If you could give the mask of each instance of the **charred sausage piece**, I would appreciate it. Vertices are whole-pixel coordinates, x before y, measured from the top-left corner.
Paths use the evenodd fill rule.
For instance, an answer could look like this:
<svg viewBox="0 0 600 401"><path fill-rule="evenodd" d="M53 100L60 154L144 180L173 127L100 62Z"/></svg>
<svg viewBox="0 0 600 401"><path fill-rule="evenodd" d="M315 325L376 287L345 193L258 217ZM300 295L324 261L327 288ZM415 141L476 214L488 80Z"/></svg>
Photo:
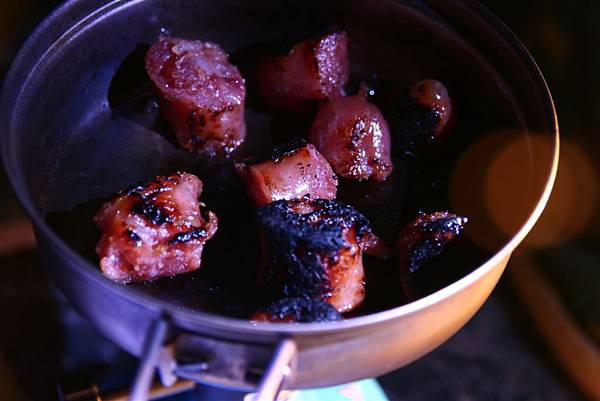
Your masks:
<svg viewBox="0 0 600 401"><path fill-rule="evenodd" d="M398 237L396 244L399 259L402 284L406 293L411 297L416 293L413 283L413 276L422 269L427 269L426 263L441 254L447 245L459 235L469 219L444 211L428 214L420 213L417 218L403 228Z"/></svg>
<svg viewBox="0 0 600 401"><path fill-rule="evenodd" d="M322 301L303 298L286 298L276 301L263 310L256 312L249 320L279 323L298 323L325 322L341 320L341 314L329 303Z"/></svg>
<svg viewBox="0 0 600 401"><path fill-rule="evenodd" d="M334 199L337 191L337 178L328 162L316 149L312 144L308 144L299 138L281 147L276 148L270 159L258 163L236 164L236 169L246 183L249 196L257 206L262 206L277 200L286 200L305 197L313 198Z"/></svg>
<svg viewBox="0 0 600 401"><path fill-rule="evenodd" d="M202 183L196 176L185 173L177 173L170 176L158 177L147 183L120 194L101 208L94 218L94 222L103 233L97 245L96 250L100 258L100 266L104 274L114 281L122 283L146 281L193 271L200 267L202 253L205 242L213 236L217 229L217 216L209 211L201 211L199 199L202 189Z"/></svg>
<svg viewBox="0 0 600 401"><path fill-rule="evenodd" d="M419 148L429 143L440 143L450 129L453 118L453 112L452 101L444 84L437 80L431 79L426 79L414 83L408 88L407 93L396 97L393 104L391 104L389 114L393 137L396 148L406 156L412 157Z"/></svg>
<svg viewBox="0 0 600 401"><path fill-rule="evenodd" d="M431 119L432 125L429 140L434 142L439 140L447 125L449 124L452 113L452 103L449 95L447 89L442 82L432 79L426 79L414 83L410 88L409 94L414 101L420 106L430 111L433 117Z"/></svg>
<svg viewBox="0 0 600 401"><path fill-rule="evenodd" d="M376 106L369 102L361 95L339 98L328 103L318 111L310 131L308 139L322 153L332 166L336 173L346 178L358 180L372 179L378 181L384 181L392 171L390 135L388 125L382 114Z"/></svg>
<svg viewBox="0 0 600 401"><path fill-rule="evenodd" d="M287 55L277 56L263 56L257 64L255 76L257 80L259 92L267 105L276 110L298 112L315 110L322 104L330 100L344 95L344 86L348 80L349 75L348 44L348 37L345 31L338 31L319 37L309 39L295 45Z"/></svg>
<svg viewBox="0 0 600 401"><path fill-rule="evenodd" d="M345 312L353 309L362 303L365 294L362 255L362 243L371 233L368 220L352 207L332 200L316 199L279 200L257 210L258 221L262 231L263 264L258 283L264 288L269 289L279 297L300 297L328 302L339 312Z"/></svg>
<svg viewBox="0 0 600 401"><path fill-rule="evenodd" d="M246 133L244 115L246 90L245 82L237 68L229 63L227 54L215 43L169 38L162 38L147 51L145 62L147 72L158 94L161 111L173 130L180 145L189 151L211 155L232 153L243 141Z"/></svg>

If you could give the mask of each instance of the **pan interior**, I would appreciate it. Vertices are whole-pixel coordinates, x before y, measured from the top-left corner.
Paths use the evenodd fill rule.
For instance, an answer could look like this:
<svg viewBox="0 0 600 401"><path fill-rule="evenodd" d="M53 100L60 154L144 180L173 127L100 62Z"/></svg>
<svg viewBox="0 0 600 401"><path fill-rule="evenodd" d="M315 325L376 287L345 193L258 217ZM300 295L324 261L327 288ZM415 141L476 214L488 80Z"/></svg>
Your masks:
<svg viewBox="0 0 600 401"><path fill-rule="evenodd" d="M253 286L259 255L252 208L244 196L244 188L232 169L232 161L257 154L290 137L306 132L310 119L275 115L252 103L251 76L246 76L250 90L246 116L248 130L247 141L231 160L211 161L180 149L159 113L143 67L143 53L161 34L217 42L239 61L256 44L290 43L337 26L350 32L352 84L375 77L380 84L401 87L423 78L437 78L446 84L455 104L456 124L451 137L441 146L424 150L415 160L394 159L394 172L385 183L340 181L339 199L354 206L371 220L375 232L391 243L399 227L413 219L418 211L450 210L472 218L465 235L434 263L437 273L425 278L421 289L424 296L458 279L477 268L506 243L532 209L541 189L537 184L536 150L532 148L532 131L547 132L538 100L527 98L531 83L519 81L519 67L495 49L420 3L407 1L234 1L152 0L125 3L97 14L68 33L47 52L30 75L19 100L21 114L14 119L22 134L14 141L32 199L41 214L61 238L91 263L81 268L97 268L98 259L93 248L100 234L90 220L101 204L118 191L157 175L182 170L197 174L204 183L203 202L220 217L219 233L206 244L202 268L195 272L150 283L129 285L133 290L142 291L182 308L246 318L263 300ZM392 308L406 302L399 281L395 260L381 261L366 257L367 296L364 305L353 314L361 315ZM525 144L513 156L526 183L502 182L507 209L514 210L514 231L498 220L490 203L490 171L498 168L493 162L515 144ZM477 241L485 230L486 241Z"/></svg>

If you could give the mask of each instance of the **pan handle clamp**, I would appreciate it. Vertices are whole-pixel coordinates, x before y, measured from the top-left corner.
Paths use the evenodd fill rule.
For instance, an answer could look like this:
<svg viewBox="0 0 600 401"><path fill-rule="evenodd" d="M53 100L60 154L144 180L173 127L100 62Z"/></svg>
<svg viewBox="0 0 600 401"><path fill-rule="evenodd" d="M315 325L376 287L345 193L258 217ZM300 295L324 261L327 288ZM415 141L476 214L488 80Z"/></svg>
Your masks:
<svg viewBox="0 0 600 401"><path fill-rule="evenodd" d="M141 358L135 378L129 394L129 401L143 401L148 399L148 395L154 379L155 372L155 368L164 343L167 337L169 325L165 320L160 319L154 321L146 337L142 350Z"/></svg>
<svg viewBox="0 0 600 401"><path fill-rule="evenodd" d="M256 392L248 395L244 400L259 401L276 401L281 390L291 383L296 369L297 345L293 338L281 337L273 351L272 345L244 343L200 336L187 333L179 333L174 340L167 343L169 324L166 319L158 319L151 326L145 340L137 373L129 394L128 401L144 401L154 398L149 394L156 371L161 382L167 388L173 386L179 379L227 388Z"/></svg>
<svg viewBox="0 0 600 401"><path fill-rule="evenodd" d="M276 401L279 393L284 386L286 381L292 373L297 353L297 345L291 338L283 338L278 344L271 362L261 380L257 394L250 398L253 401Z"/></svg>

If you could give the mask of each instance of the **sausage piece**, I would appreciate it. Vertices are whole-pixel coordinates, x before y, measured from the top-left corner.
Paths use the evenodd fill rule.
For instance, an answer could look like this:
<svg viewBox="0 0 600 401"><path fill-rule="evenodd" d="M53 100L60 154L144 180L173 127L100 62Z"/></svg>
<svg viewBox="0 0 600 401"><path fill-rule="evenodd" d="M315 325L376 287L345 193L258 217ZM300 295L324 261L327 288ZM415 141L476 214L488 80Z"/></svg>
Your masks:
<svg viewBox="0 0 600 401"><path fill-rule="evenodd" d="M410 223L401 230L396 241L396 249L398 253L400 272L403 287L408 297L414 297L415 291L413 280L413 276L422 269L426 269L425 264L442 253L447 245L455 239L462 232L464 225L468 222L468 218L452 214L446 211L442 211L429 214L421 213Z"/></svg>
<svg viewBox="0 0 600 401"><path fill-rule="evenodd" d="M435 142L439 141L443 134L451 119L452 113L452 103L447 90L443 83L437 80L431 79L425 79L414 83L410 88L409 93L410 97L420 106L430 112L431 116L431 126L422 128L429 128L428 136L428 141Z"/></svg>
<svg viewBox="0 0 600 401"><path fill-rule="evenodd" d="M335 199L337 190L337 178L328 162L316 149L312 144L308 144L300 138L277 148L269 159L258 163L236 164L236 168L239 174L246 182L248 195L257 206L262 206L277 200L286 200L303 197L329 199Z"/></svg>
<svg viewBox="0 0 600 401"><path fill-rule="evenodd" d="M455 114L452 101L447 89L442 82L432 79L425 79L414 83L398 95L390 96L385 103L384 111L389 118L395 150L404 157L412 158L427 144L441 143L451 130Z"/></svg>
<svg viewBox="0 0 600 401"><path fill-rule="evenodd" d="M158 177L143 185L137 186L124 193L120 194L101 208L94 218L94 223L102 230L102 235L97 245L96 250L100 258L100 266L105 276L117 282L123 283L144 281L189 272L200 268L204 244L217 232L217 216L211 211L201 211L199 197L202 191L202 183L196 176L185 173L177 173L170 176Z"/></svg>
<svg viewBox="0 0 600 401"><path fill-rule="evenodd" d="M246 130L244 115L246 90L245 82L237 68L229 63L227 54L215 43L171 38L162 38L147 51L145 62L146 69L159 97L160 108L181 146L189 151L211 155L222 154L229 154L244 141Z"/></svg>
<svg viewBox="0 0 600 401"><path fill-rule="evenodd" d="M281 297L300 297L328 302L339 312L346 312L353 309L362 303L365 294L362 255L362 244L371 232L368 220L352 207L333 200L315 199L294 199L277 201L258 209L257 213L259 225L262 231L263 264L258 283Z"/></svg>
<svg viewBox="0 0 600 401"><path fill-rule="evenodd" d="M383 181L391 174L393 167L391 159L391 144L388 124L379 109L360 95L339 98L328 103L319 110L312 125L308 138L325 157L332 166L336 173L346 178L360 180L372 179L378 181Z"/></svg>
<svg viewBox="0 0 600 401"><path fill-rule="evenodd" d="M330 100L344 95L344 86L348 80L349 75L348 44L348 34L342 30L306 40L295 45L288 54L277 56L271 55L263 56L258 62L255 73L259 91L265 102L274 110L299 112L316 110L320 105Z"/></svg>

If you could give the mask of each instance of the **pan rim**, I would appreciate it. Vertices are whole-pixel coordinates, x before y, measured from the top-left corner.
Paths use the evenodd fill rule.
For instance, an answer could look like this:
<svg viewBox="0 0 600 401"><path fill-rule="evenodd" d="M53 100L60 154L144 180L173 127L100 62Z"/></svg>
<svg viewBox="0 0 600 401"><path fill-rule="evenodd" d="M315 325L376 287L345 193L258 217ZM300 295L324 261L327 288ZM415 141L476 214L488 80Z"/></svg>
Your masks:
<svg viewBox="0 0 600 401"><path fill-rule="evenodd" d="M547 133L548 140L553 144L551 168L547 175L542 193L526 220L509 241L496 251L492 257L468 274L449 285L429 295L412 302L386 310L344 320L337 322L284 325L273 323L261 323L204 312L181 309L172 303L155 298L138 290L118 284L106 279L96 266L81 256L51 229L42 216L36 209L22 177L15 177L7 150L6 133L2 135L2 162L11 186L20 203L33 223L37 234L41 234L67 258L72 260L86 277L118 296L161 314L167 315L175 322L185 322L185 327L202 327L243 334L268 335L278 334L285 335L312 335L324 333L333 333L362 328L415 313L438 303L472 285L492 270L496 265L509 256L532 228L541 214L549 198L557 172L559 153L559 130L555 107L548 87L542 73L525 47L509 29L502 22L483 6L473 0L462 0L465 6L489 24L511 47L524 64L534 83L543 104L547 106L545 118L550 122ZM20 48L9 68L2 85L0 101L1 105L8 104L7 91L8 83L24 57L25 49L47 30L51 23L79 3L84 3L76 0L68 0L60 6L40 23ZM122 7L128 7L146 0L113 0L85 15L66 31L63 36L99 12L116 12ZM10 113L6 113L1 119L6 119ZM17 98L21 96L22 90L17 94ZM35 69L36 63L29 73ZM86 4L91 5L93 0Z"/></svg>

